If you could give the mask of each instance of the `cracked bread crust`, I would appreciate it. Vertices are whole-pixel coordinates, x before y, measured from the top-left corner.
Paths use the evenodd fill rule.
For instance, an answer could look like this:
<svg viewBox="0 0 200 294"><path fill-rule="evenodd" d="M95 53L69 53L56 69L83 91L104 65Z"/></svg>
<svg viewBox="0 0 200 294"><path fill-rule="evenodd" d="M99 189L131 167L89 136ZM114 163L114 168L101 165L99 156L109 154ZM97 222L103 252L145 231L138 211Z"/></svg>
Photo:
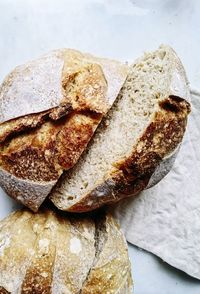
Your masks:
<svg viewBox="0 0 200 294"><path fill-rule="evenodd" d="M106 112L108 108L112 105L127 75L128 67L124 64L117 61L96 57L92 55L71 49L61 49L53 51L46 55L40 58L19 66L14 69L5 79L0 88L0 124L26 115L40 113L58 107L63 103L69 103L73 104L73 108L88 108L99 113ZM79 102L76 98L76 95L68 96L66 90L72 88L75 80L83 86L79 91ZM102 95L102 91L98 86L106 80L108 88L106 95ZM86 73L82 79L82 73ZM84 96L88 97L84 101ZM93 87L87 87L88 84ZM101 76L100 80L97 78Z"/></svg>
<svg viewBox="0 0 200 294"><path fill-rule="evenodd" d="M22 131L31 130L29 129L35 128L41 125L45 120L48 115L49 111L44 112L39 114L33 114L21 117L17 119L14 119L10 121L5 122L1 124L0 125L0 144L1 144L9 138L9 136L12 136L12 134L16 134Z"/></svg>
<svg viewBox="0 0 200 294"><path fill-rule="evenodd" d="M41 127L31 131L23 133L19 135L2 145L0 159L1 167L13 175L21 179L42 182L42 181L47 182L57 180L61 174L63 170L66 170L72 167L76 162L87 144L99 122L102 116L89 113L71 113L71 114L57 122L48 121L42 124Z"/></svg>
<svg viewBox="0 0 200 294"><path fill-rule="evenodd" d="M94 189L80 199L73 205L65 209L72 212L81 212L93 210L105 204L114 203L126 197L137 195L138 193L146 188L151 177L163 159L174 151L181 142L184 134L187 122L187 117L190 111L190 105L185 99L172 95L160 103L160 109L155 114L154 118L137 143L130 157L122 161L115 164L115 169L112 174L110 174L104 182L98 184L95 189ZM59 201L56 204L56 198L54 198L54 203L61 209Z"/></svg>
<svg viewBox="0 0 200 294"><path fill-rule="evenodd" d="M11 126L6 121L6 127L3 128L1 135L6 141L1 142L1 151L0 162L2 169L21 179L46 182L58 179L63 169L69 169L73 164L71 155L68 163L66 158L66 162L64 168L62 165L62 159L67 155L63 146L68 145L66 149L74 153L74 162L79 157L97 125L100 120L105 107L106 99L107 84L100 66L96 64L87 64L89 63L76 64L75 72L69 73L69 66L65 61L62 77L62 86L65 91L64 98L65 101L55 109L51 110L46 118L47 113L41 113L33 115L20 118L10 122ZM103 107L96 116L92 115L100 105ZM83 139L82 139L79 132L83 132ZM69 108L73 115L69 115ZM80 111L85 112L89 113L80 113ZM70 139L68 134L71 134ZM10 130L14 127L13 131Z"/></svg>
<svg viewBox="0 0 200 294"><path fill-rule="evenodd" d="M5 244L0 256L0 267L1 275L7 279L3 279L0 275L0 294L9 293L13 294L22 293L50 293L54 294L63 293L88 293L101 294L112 293L116 294L120 293L127 294L132 294L132 286L131 269L126 242L122 233L111 215L103 212L99 215L75 216L62 214L46 209L36 214L25 210L13 214L4 220L0 230L1 241ZM23 271L20 271L21 262L26 259L29 252L29 257L24 264ZM9 252L12 252L13 258L12 263L8 256ZM13 228L12 219L16 215L17 219ZM12 266L12 276L10 276L9 267ZM31 237L31 241L26 242L26 238ZM17 246L18 256L15 252L15 246ZM22 244L21 249L17 244Z"/></svg>
<svg viewBox="0 0 200 294"><path fill-rule="evenodd" d="M71 168L77 161L87 145L103 116L107 112L118 93L126 77L127 67L118 62L93 57L74 50L64 49L55 51L39 59L18 67L6 78L0 90L0 184L11 197L26 205L31 209L36 211L49 193L63 171Z"/></svg>

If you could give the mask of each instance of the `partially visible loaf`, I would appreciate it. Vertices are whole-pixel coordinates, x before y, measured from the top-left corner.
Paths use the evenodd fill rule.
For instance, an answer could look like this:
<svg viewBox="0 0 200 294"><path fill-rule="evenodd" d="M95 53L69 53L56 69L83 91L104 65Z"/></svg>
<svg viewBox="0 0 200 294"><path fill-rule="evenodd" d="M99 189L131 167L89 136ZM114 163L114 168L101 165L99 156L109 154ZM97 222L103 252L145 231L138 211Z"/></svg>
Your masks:
<svg viewBox="0 0 200 294"><path fill-rule="evenodd" d="M60 214L46 209L35 214L29 211L24 210L13 213L0 223L0 293L9 293L13 294L22 293L30 294L34 293L71 294L85 293L97 294L118 293L128 294L132 294L132 283L130 262L128 257L127 244L118 226L111 215L101 212L100 214L76 217L72 215Z"/></svg>
<svg viewBox="0 0 200 294"><path fill-rule="evenodd" d="M163 45L157 50L146 54L130 66L127 79L118 97L108 115L102 122L87 149L75 167L70 171L64 174L52 192L50 198L59 209L68 211L81 212L95 209L105 204L116 202L125 197L136 195L142 190L158 182L170 169L173 162L174 154L179 146L184 134L187 122L187 118L190 111L188 83L185 72L180 60L172 48Z"/></svg>
<svg viewBox="0 0 200 294"><path fill-rule="evenodd" d="M36 211L49 193L64 170L70 169L77 161L84 150L101 120L112 105L127 75L127 67L119 62L96 57L69 49L60 49L52 52L38 59L16 68L5 80L0 89L0 185L10 196Z"/></svg>

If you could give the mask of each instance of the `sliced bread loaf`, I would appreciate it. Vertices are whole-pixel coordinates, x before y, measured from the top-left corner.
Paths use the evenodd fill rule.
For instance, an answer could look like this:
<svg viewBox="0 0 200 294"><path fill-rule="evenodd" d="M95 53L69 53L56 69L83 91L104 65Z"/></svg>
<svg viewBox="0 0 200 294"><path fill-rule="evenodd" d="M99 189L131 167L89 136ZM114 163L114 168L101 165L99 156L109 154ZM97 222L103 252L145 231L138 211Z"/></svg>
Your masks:
<svg viewBox="0 0 200 294"><path fill-rule="evenodd" d="M163 177L170 168L172 163L169 159L180 144L186 127L188 113L190 112L190 106L188 102L189 96L188 84L184 69L179 59L176 54L170 47L162 45L157 51L146 54L134 64L130 66L128 77L114 105L104 121L101 124L86 151L76 166L70 171L64 174L51 194L51 199L56 206L60 209L69 211L80 212L92 210L104 204L115 202L123 198L131 195L135 195L143 189L149 184L157 182ZM156 171L165 170L161 174Z"/></svg>
<svg viewBox="0 0 200 294"><path fill-rule="evenodd" d="M87 294L105 294L110 293L117 294L121 293L126 294L132 294L132 286L131 269L126 242L124 237L118 226L111 215L102 212L93 216L86 215L78 217L54 212L46 209L35 213L25 210L20 211L13 214L0 223L0 293L23 294L43 293L62 294L76 294L80 293Z"/></svg>
<svg viewBox="0 0 200 294"><path fill-rule="evenodd" d="M10 196L36 211L49 193L63 171L69 169L76 163L92 136L96 128L115 100L127 76L127 66L116 61L100 58L74 50L65 49L54 51L43 57L18 67L6 78L0 89L0 185Z"/></svg>

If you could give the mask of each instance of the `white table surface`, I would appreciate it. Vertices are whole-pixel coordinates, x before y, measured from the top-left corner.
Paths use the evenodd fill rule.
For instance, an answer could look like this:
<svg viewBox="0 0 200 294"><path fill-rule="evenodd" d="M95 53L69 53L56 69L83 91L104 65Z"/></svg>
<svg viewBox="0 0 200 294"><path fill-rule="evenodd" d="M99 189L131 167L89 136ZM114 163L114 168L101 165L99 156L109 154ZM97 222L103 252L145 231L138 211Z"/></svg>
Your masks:
<svg viewBox="0 0 200 294"><path fill-rule="evenodd" d="M200 89L200 0L136 0L63 0L0 0L0 81L15 66L56 48L68 47L90 52L99 55L130 61L141 55L142 51L154 49L161 43L167 43L174 47L184 63L192 88ZM200 294L200 281L191 278L185 274L169 266L151 254L140 250L129 244L129 252L131 260L135 285L134 294ZM0 189L0 218L6 216L15 206L13 201L6 197Z"/></svg>

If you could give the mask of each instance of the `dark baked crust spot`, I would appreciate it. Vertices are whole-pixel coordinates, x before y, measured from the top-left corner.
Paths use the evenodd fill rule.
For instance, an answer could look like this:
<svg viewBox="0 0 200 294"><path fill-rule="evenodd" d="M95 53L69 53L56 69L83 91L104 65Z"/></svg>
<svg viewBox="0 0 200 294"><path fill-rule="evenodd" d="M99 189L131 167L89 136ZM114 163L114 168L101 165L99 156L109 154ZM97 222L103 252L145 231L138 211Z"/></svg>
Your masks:
<svg viewBox="0 0 200 294"><path fill-rule="evenodd" d="M12 294L9 292L4 288L0 286L0 294Z"/></svg>
<svg viewBox="0 0 200 294"><path fill-rule="evenodd" d="M177 96L171 95L167 98L168 99L162 100L159 104L160 108L166 110L164 111L169 111L177 113L177 112L182 111L183 108L188 108L188 112L190 112L190 107L189 103L188 103L182 98Z"/></svg>
<svg viewBox="0 0 200 294"><path fill-rule="evenodd" d="M62 103L60 106L55 108L50 112L49 117L54 120L57 120L67 115L73 111L72 105L69 103Z"/></svg>
<svg viewBox="0 0 200 294"><path fill-rule="evenodd" d="M33 269L33 270L27 273L25 278L25 282L23 282L21 293L22 294L49 294L51 293L51 289L52 277L50 279L49 277L45 278L44 279L40 273L39 269ZM50 272L49 275L50 277Z"/></svg>
<svg viewBox="0 0 200 294"><path fill-rule="evenodd" d="M161 110L156 113L153 121L147 128L145 132L139 140L133 152L131 157L126 160L122 163L119 163L118 168L122 170L129 186L133 186L133 189L131 189L131 194L136 194L136 190L134 186L136 180L140 182L141 178L146 187L148 181L163 158L175 150L180 143L183 137L185 130L187 122L187 116L190 110L190 106L188 102L183 99L178 97L171 96L163 101L169 105L173 105L172 108L165 107L161 107ZM123 188L122 187L122 191L128 190Z"/></svg>
<svg viewBox="0 0 200 294"><path fill-rule="evenodd" d="M190 109L190 104L188 103L187 102L184 98L174 95L169 95L169 99L171 99L176 102L178 103L182 103Z"/></svg>
<svg viewBox="0 0 200 294"><path fill-rule="evenodd" d="M160 107L167 111L171 111L176 113L180 110L179 109L176 104L173 104L168 101L169 100L165 100L159 103L159 105Z"/></svg>
<svg viewBox="0 0 200 294"><path fill-rule="evenodd" d="M45 111L38 114L32 114L17 118L0 124L0 144L2 145L6 141L8 141L22 133L29 132L33 129L39 128L42 124L51 119L55 121L59 120L60 118L65 117L70 113L73 111L72 107L70 103L61 103L61 105L50 110Z"/></svg>

